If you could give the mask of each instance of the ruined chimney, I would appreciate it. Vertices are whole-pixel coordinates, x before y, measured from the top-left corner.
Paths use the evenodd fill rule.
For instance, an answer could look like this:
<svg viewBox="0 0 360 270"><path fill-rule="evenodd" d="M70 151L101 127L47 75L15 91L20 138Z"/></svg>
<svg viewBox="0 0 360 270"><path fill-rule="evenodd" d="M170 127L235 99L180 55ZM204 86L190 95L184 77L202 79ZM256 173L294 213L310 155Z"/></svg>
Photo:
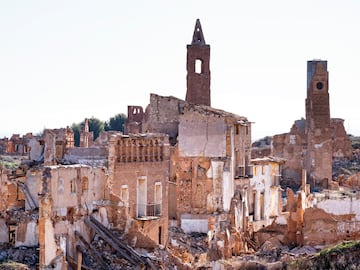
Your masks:
<svg viewBox="0 0 360 270"><path fill-rule="evenodd" d="M195 104L211 106L210 99L210 70L209 66L210 60L210 45L206 45L199 18L196 22L192 40L191 44L187 46L187 87L186 100L187 102Z"/></svg>

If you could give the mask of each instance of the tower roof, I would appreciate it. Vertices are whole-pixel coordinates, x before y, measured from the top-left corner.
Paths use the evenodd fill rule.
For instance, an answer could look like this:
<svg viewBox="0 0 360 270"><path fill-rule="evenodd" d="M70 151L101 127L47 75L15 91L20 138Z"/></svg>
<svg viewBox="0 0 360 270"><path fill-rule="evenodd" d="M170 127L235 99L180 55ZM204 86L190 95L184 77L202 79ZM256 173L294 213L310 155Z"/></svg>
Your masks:
<svg viewBox="0 0 360 270"><path fill-rule="evenodd" d="M191 45L206 45L204 37L201 26L199 18L198 20L197 18L196 22Z"/></svg>

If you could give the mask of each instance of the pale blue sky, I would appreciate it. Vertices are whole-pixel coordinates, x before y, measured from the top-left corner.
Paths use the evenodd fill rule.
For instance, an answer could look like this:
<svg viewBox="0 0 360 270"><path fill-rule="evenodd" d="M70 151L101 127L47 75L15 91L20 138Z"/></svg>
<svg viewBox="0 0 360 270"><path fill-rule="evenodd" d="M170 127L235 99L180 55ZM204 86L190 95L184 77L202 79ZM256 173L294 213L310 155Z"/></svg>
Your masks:
<svg viewBox="0 0 360 270"><path fill-rule="evenodd" d="M293 121L305 116L306 78L306 61L314 59L328 60L331 109L331 116L345 119L345 127L349 133L360 135L360 110L359 104L360 76L360 1L291 0L235 1L156 1L82 1L70 0L54 1L0 0L0 137L9 136L14 133L38 132L45 128L60 128L93 116L104 121L118 113L127 113L127 105L140 105L144 107L149 103L149 94L170 95L184 99L186 91L186 46L191 40L196 18L200 18L206 42L211 45L211 90L212 106L247 117L253 123L253 139L289 131Z"/></svg>

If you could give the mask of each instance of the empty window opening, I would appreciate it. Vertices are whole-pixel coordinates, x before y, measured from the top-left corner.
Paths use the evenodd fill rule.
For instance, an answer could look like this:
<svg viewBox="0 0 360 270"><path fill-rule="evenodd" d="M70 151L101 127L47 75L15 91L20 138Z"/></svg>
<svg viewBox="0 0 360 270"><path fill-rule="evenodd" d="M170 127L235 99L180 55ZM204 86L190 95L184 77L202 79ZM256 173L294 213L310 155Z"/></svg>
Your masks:
<svg viewBox="0 0 360 270"><path fill-rule="evenodd" d="M260 193L260 217L262 221L264 218L264 193L262 193L264 192Z"/></svg>
<svg viewBox="0 0 360 270"><path fill-rule="evenodd" d="M198 59L196 59L195 62L195 73L200 74L202 73L202 60Z"/></svg>
<svg viewBox="0 0 360 270"><path fill-rule="evenodd" d="M121 192L120 196L121 200L125 203L128 203L129 198L129 194L128 187L127 185L122 185L121 188Z"/></svg>
<svg viewBox="0 0 360 270"><path fill-rule="evenodd" d="M85 175L83 178L82 176L82 191L84 191L88 190L88 179Z"/></svg>
<svg viewBox="0 0 360 270"><path fill-rule="evenodd" d="M137 217L143 217L147 215L146 211L147 203L147 186L146 179L144 178L139 178L137 182Z"/></svg>
<svg viewBox="0 0 360 270"><path fill-rule="evenodd" d="M163 227L159 226L158 235L158 244L161 245L162 243L162 228Z"/></svg>
<svg viewBox="0 0 360 270"><path fill-rule="evenodd" d="M18 226L14 225L9 225L9 243L14 244L15 244L16 236L16 227Z"/></svg>
<svg viewBox="0 0 360 270"><path fill-rule="evenodd" d="M76 187L75 182L76 181L72 180L70 182L70 191L71 193L75 193L76 191Z"/></svg>
<svg viewBox="0 0 360 270"><path fill-rule="evenodd" d="M238 135L239 135L239 125L237 125L239 124L235 125L235 134Z"/></svg>
<svg viewBox="0 0 360 270"><path fill-rule="evenodd" d="M162 195L162 186L160 182L156 182L158 183L155 183L155 210L155 216L160 216L161 214Z"/></svg>

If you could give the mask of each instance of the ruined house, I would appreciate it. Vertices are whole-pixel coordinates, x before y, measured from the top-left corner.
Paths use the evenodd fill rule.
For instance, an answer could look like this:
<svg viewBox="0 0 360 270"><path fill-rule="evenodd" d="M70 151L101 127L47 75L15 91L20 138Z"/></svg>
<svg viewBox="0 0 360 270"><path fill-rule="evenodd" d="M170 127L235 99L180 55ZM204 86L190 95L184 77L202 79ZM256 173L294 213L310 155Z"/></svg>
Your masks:
<svg viewBox="0 0 360 270"><path fill-rule="evenodd" d="M28 133L22 137L18 134L13 134L10 139L6 138L0 139L0 154L21 155L28 155L29 151L30 151L29 142L32 138L37 138L32 133Z"/></svg>
<svg viewBox="0 0 360 270"><path fill-rule="evenodd" d="M312 187L322 185L327 187L328 182L332 180L332 164L333 158L342 159L340 158L351 159L352 151L351 143L346 133L342 119L334 118L330 118L329 91L327 61L317 60L307 62L307 87L306 110L306 119L296 120L289 133L280 134L273 137L272 146L272 155L284 158L287 160L283 168L283 176L287 183L295 182L299 185L303 168L307 169L307 178Z"/></svg>
<svg viewBox="0 0 360 270"><path fill-rule="evenodd" d="M1 242L13 241L16 246L40 246L40 267L45 268L52 264L56 269L73 264L83 256L88 256L86 251L91 245L95 231L114 245L123 258L127 259L134 265L145 263L126 245L131 243L134 247L151 248L166 242L168 233L167 186L169 176L169 144L167 134L125 135L115 132L104 132L91 147L71 148L61 161L57 157L56 131L46 130L44 134L44 152L43 165L30 163L15 172L1 170L1 194L4 198L0 205L2 210L22 208L28 213L18 218L7 215L0 217L0 225L2 229ZM109 231L103 231L112 228L126 235L122 243L113 244L104 234L111 238L116 237ZM68 165L58 164L65 161Z"/></svg>
<svg viewBox="0 0 360 270"><path fill-rule="evenodd" d="M261 228L270 225L274 219L276 217L280 216L282 212L282 190L280 186L281 174L281 166L286 162L283 159L271 157L252 159L251 163L253 170L253 175L250 179L249 190L249 213L250 221L252 221L253 230L257 231Z"/></svg>
<svg viewBox="0 0 360 270"><path fill-rule="evenodd" d="M168 208L167 204L169 173L170 154L168 136L164 134L142 134L126 135L116 134L111 137L109 144L109 179L108 184L111 194L118 202L118 209L120 215L115 223L117 227L123 231L127 231L129 239L136 237L138 242L137 246L145 246L144 239L141 239L136 230L140 231L154 242L152 245L164 245L167 239L168 231ZM129 219L137 220L134 224L129 224Z"/></svg>

